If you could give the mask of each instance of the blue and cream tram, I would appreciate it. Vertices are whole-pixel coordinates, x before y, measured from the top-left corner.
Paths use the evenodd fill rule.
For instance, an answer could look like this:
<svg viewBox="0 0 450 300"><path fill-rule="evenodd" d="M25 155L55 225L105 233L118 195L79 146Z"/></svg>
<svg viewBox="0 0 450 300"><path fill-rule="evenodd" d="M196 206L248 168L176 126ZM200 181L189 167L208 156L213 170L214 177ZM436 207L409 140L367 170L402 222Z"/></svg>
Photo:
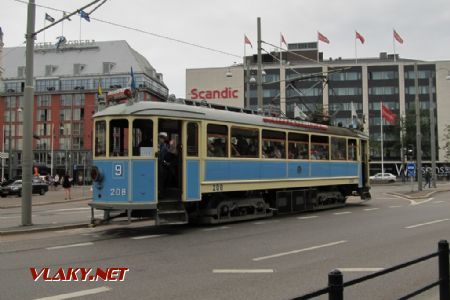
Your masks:
<svg viewBox="0 0 450 300"><path fill-rule="evenodd" d="M104 210L107 219L117 212L128 217L154 217L157 224L178 224L196 220L207 223L217 223L271 216L274 212L283 213L312 210L344 205L347 197L351 195L358 195L364 200L370 199L368 173L368 136L355 130L257 114L255 112L234 108L220 107L187 100L182 103L158 102L141 102L111 106L94 115L94 165L91 171L93 186L92 217L95 209Z"/></svg>

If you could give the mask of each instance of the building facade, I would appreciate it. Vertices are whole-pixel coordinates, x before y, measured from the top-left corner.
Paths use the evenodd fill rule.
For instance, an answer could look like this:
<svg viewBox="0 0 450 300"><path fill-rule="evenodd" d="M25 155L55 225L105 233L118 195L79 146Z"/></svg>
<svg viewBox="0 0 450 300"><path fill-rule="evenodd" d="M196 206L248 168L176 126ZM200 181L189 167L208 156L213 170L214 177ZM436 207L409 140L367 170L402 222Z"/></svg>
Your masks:
<svg viewBox="0 0 450 300"><path fill-rule="evenodd" d="M408 158L405 149L415 149L415 79L414 64L418 65L419 98L421 110L421 118L423 159L426 166L431 160L430 144L430 108L432 104L436 125L437 160L444 171L441 175L446 176L450 171L447 164L450 157L446 157L445 140L446 129L450 124L450 76L450 61L424 61L405 59L384 53L375 58L345 59L341 58L324 60L322 53L318 51L317 42L288 44L289 52L275 52L263 55L263 103L265 111L277 112L292 118L296 106L309 117L318 114L327 116L333 126L352 126L355 121L352 117L352 106L355 111L366 132L370 135L371 147L372 172L381 172L381 123L380 108L381 102L397 115L396 124L391 125L383 120L383 158L386 163L385 170L401 176L401 171ZM240 106L257 109L256 80L257 56L247 56L243 65L220 68L214 68L215 73L222 73L222 85L237 91L235 95L240 95L239 99L234 99ZM186 99L192 99L192 89L200 86L204 91L212 88L209 75L212 69L188 69L187 73L186 86ZM228 85L230 73L244 73L241 82L237 81ZM212 98L215 102L219 100L224 105L230 105L230 99L218 99ZM214 81L214 87L219 86L217 77ZM190 76L195 73L195 77Z"/></svg>
<svg viewBox="0 0 450 300"><path fill-rule="evenodd" d="M0 114L3 118L1 136L3 149L11 154L11 158L4 167L6 176L10 175L14 177L21 174L21 153L23 145L23 121L21 112L24 105L34 105L33 122L34 141L33 145L34 159L33 166L38 167L40 174L70 174L82 182L91 164L92 136L92 116L99 108L100 100L105 99L99 93L105 94L109 91L130 86L132 67L137 89L138 101L166 101L169 92L161 76L143 56L130 47L126 41L110 41L98 42L90 41L70 41L58 48L50 43L36 45L34 53L34 83L35 91L34 104L24 103L25 62L25 47L4 48L5 55L3 59L3 87L0 97Z"/></svg>

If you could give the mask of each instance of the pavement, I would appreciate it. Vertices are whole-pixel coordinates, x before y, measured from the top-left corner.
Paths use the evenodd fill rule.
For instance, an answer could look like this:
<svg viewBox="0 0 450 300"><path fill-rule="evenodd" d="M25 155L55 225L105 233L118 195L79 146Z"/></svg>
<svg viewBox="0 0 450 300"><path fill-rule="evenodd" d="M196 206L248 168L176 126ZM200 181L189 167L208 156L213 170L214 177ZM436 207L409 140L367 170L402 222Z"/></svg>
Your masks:
<svg viewBox="0 0 450 300"><path fill-rule="evenodd" d="M54 215L44 218L39 214L34 217L32 226L20 226L20 216L16 210L16 214L11 213L11 209L16 209L21 207L21 198L17 197L0 198L0 236L37 232L81 228L85 228L90 226L90 215L89 208L87 204L91 198L91 194L89 186L76 186L72 188L72 199L65 199L64 190L60 187L56 190L50 190L45 196L33 195L33 207L39 207L43 215L47 211L58 211L65 215L70 210L80 213L84 213L81 218L67 218L66 215L56 223L54 219ZM421 191L417 191L417 182L412 185L408 183L382 184L375 184L372 188L377 189L386 187L388 194L399 197L410 199L411 201L430 198L435 193L450 191L450 182L438 182L436 188L425 188ZM58 205L58 209L52 209L53 205ZM100 212L97 210L97 216L101 218ZM4 216L6 212L10 212L10 216ZM77 203L77 208L72 204ZM84 207L87 211L82 211Z"/></svg>
<svg viewBox="0 0 450 300"><path fill-rule="evenodd" d="M92 196L90 190L90 186L74 186L71 190L71 199L66 199L64 189L60 187L56 189L51 188L45 195L32 195L32 217L33 225L29 226L24 226L20 225L21 219L21 197L11 196L4 198L0 198L0 236L27 233L88 227L90 223L90 212L87 203L91 200ZM68 215L68 214L83 213L83 218ZM54 217L59 214L57 218Z"/></svg>

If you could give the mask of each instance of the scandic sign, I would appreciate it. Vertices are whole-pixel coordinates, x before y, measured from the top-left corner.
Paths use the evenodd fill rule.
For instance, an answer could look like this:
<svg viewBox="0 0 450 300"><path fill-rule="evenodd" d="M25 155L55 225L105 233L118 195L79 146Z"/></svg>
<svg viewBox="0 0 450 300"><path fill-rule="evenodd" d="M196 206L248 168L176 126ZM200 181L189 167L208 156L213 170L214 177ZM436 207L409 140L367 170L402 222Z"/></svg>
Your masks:
<svg viewBox="0 0 450 300"><path fill-rule="evenodd" d="M196 88L191 89L191 93L192 97L191 98L192 100L201 99L237 99L238 97L238 91L237 89L233 89L229 87L227 87L222 90L199 90Z"/></svg>

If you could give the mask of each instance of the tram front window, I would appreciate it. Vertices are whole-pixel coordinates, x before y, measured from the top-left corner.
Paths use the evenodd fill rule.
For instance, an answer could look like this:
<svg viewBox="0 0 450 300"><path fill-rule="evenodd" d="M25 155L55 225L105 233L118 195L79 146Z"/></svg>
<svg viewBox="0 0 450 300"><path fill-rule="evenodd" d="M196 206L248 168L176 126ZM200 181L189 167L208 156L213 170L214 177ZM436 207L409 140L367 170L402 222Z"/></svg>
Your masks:
<svg viewBox="0 0 450 300"><path fill-rule="evenodd" d="M98 157L102 157L106 156L106 121L97 121L95 124L95 156Z"/></svg>
<svg viewBox="0 0 450 300"><path fill-rule="evenodd" d="M132 145L133 149L133 156L149 157L153 156L153 124L152 120L144 119L135 119L133 122Z"/></svg>
<svg viewBox="0 0 450 300"><path fill-rule="evenodd" d="M110 156L128 156L128 147L129 125L127 119L118 119L110 121L109 132L109 150Z"/></svg>

